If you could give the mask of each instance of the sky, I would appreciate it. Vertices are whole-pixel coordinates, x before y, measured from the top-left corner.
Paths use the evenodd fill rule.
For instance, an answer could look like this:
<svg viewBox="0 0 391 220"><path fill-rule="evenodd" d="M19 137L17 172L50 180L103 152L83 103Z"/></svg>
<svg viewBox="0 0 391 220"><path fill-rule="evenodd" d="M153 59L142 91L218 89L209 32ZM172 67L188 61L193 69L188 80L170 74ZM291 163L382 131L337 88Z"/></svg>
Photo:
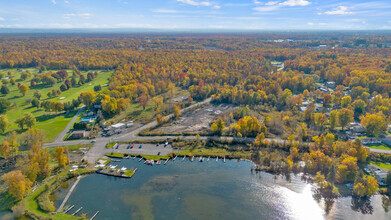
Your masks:
<svg viewBox="0 0 391 220"><path fill-rule="evenodd" d="M391 0L370 1L366 0L347 0L343 1L331 0L273 0L269 1L255 0L0 0L0 28L72 29L77 28L89 28L93 29L102 28L164 29L169 30L189 29L232 30L391 30Z"/></svg>

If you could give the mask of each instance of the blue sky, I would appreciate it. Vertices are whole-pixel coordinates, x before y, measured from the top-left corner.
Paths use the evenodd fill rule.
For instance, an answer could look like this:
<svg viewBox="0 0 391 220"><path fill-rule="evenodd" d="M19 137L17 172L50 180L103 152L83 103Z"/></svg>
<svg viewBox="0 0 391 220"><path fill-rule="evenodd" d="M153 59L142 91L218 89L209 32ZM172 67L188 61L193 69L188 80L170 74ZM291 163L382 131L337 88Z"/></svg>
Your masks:
<svg viewBox="0 0 391 220"><path fill-rule="evenodd" d="M253 0L0 0L0 28L130 28L179 29L214 29L263 30L293 30L297 29L314 30L333 29L342 30L391 29L391 0L368 1L362 0L348 0L344 1L330 0L273 0L269 1Z"/></svg>

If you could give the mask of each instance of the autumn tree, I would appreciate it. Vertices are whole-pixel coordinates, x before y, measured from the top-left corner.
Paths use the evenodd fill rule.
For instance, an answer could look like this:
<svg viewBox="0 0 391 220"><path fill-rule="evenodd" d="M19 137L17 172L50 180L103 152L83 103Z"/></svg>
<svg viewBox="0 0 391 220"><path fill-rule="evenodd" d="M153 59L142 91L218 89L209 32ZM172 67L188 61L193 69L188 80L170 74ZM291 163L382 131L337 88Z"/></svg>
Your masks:
<svg viewBox="0 0 391 220"><path fill-rule="evenodd" d="M144 111L146 107L149 99L150 98L146 95L141 95L138 99L138 101L141 107L142 105L143 109Z"/></svg>
<svg viewBox="0 0 391 220"><path fill-rule="evenodd" d="M343 108L338 111L338 117L339 123L342 128L345 128L349 123L353 121L353 118L354 114L352 110L345 108Z"/></svg>
<svg viewBox="0 0 391 220"><path fill-rule="evenodd" d="M175 118L179 118L181 114L180 110L180 106L176 105L174 107L174 116Z"/></svg>
<svg viewBox="0 0 391 220"><path fill-rule="evenodd" d="M10 156L11 150L11 149L8 142L5 140L0 147L0 152L3 158L6 159Z"/></svg>
<svg viewBox="0 0 391 220"><path fill-rule="evenodd" d="M338 122L338 111L336 110L332 110L329 115L329 123L332 130L334 130Z"/></svg>
<svg viewBox="0 0 391 220"><path fill-rule="evenodd" d="M60 167L64 167L69 161L67 155L65 153L64 147L56 147L55 153L54 154L54 158L57 160L59 168Z"/></svg>
<svg viewBox="0 0 391 220"><path fill-rule="evenodd" d="M89 107L93 105L95 101L96 95L96 93L92 91L85 91L87 92L82 92L80 95L81 98L84 105L89 106Z"/></svg>
<svg viewBox="0 0 391 220"><path fill-rule="evenodd" d="M341 106L342 108L346 108L350 106L352 101L352 100L350 96L344 96L341 100Z"/></svg>
<svg viewBox="0 0 391 220"><path fill-rule="evenodd" d="M379 134L381 132L386 130L386 121L383 114L381 112L377 114L372 114L368 113L364 116L361 117L361 123L365 128L368 135L369 136L375 136Z"/></svg>
<svg viewBox="0 0 391 220"><path fill-rule="evenodd" d="M337 181L341 183L343 183L347 181L353 181L355 177L356 172L358 169L357 162L357 158L350 156L346 156L337 168Z"/></svg>
<svg viewBox="0 0 391 220"><path fill-rule="evenodd" d="M256 137L253 143L254 143L254 145L258 147L262 146L262 145L264 141L265 137L264 133L259 133Z"/></svg>
<svg viewBox="0 0 391 220"><path fill-rule="evenodd" d="M19 90L22 94L24 97L30 89L27 85L23 84L19 86Z"/></svg>
<svg viewBox="0 0 391 220"><path fill-rule="evenodd" d="M15 199L20 200L28 193L32 184L32 182L25 177L20 170L15 170L17 171L12 171L8 173L3 175L2 178L8 187L8 191Z"/></svg>
<svg viewBox="0 0 391 220"><path fill-rule="evenodd" d="M211 126L212 133L213 132L221 135L224 129L225 129L225 125L223 120L220 118L216 120Z"/></svg>
<svg viewBox="0 0 391 220"><path fill-rule="evenodd" d="M353 190L353 194L360 197L368 196L372 195L376 192L378 187L378 183L376 179L374 177L370 176L366 176L362 178L361 178L357 181L355 183Z"/></svg>

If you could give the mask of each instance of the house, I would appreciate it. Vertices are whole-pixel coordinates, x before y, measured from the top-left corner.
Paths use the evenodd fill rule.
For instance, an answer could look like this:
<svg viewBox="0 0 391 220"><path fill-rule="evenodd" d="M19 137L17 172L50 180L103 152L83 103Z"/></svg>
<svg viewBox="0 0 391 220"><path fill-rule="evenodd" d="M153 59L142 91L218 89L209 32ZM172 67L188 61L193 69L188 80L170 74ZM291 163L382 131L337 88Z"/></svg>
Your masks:
<svg viewBox="0 0 391 220"><path fill-rule="evenodd" d="M347 128L349 128L347 129L355 133L364 133L365 131L365 127L361 125L362 124L355 122L353 122L349 124Z"/></svg>
<svg viewBox="0 0 391 220"><path fill-rule="evenodd" d="M336 87L336 83L334 81L330 81L326 83L326 85L328 88L335 89Z"/></svg>
<svg viewBox="0 0 391 220"><path fill-rule="evenodd" d="M387 172L383 171L385 170L378 169L374 171L375 177L379 182L384 182L387 177Z"/></svg>
<svg viewBox="0 0 391 220"><path fill-rule="evenodd" d="M91 111L87 113L87 116L93 116L95 113Z"/></svg>
<svg viewBox="0 0 391 220"><path fill-rule="evenodd" d="M363 145L374 145L381 144L382 141L376 138L366 137L368 138L363 138L361 141Z"/></svg>
<svg viewBox="0 0 391 220"><path fill-rule="evenodd" d="M87 135L86 134L85 130L81 130L83 131L76 131L72 132L72 133L71 137L74 138L83 138Z"/></svg>
<svg viewBox="0 0 391 220"><path fill-rule="evenodd" d="M382 135L378 137L380 138L380 139L382 143L383 143L388 146L391 146L391 136L389 135Z"/></svg>
<svg viewBox="0 0 391 220"><path fill-rule="evenodd" d="M94 104L93 108L94 107L96 109L101 109L103 107L99 104Z"/></svg>
<svg viewBox="0 0 391 220"><path fill-rule="evenodd" d="M111 125L111 128L116 130L117 129L121 129L126 127L127 126L123 123L116 123L118 124Z"/></svg>

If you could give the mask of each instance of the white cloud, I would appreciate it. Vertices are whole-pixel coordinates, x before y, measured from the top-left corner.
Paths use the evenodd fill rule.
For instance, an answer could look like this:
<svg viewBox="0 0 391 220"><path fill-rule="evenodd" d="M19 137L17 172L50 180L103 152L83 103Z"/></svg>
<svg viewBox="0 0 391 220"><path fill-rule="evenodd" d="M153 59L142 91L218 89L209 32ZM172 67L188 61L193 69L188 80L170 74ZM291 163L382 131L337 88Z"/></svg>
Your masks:
<svg viewBox="0 0 391 220"><path fill-rule="evenodd" d="M313 26L315 24L311 22L306 23L311 26Z"/></svg>
<svg viewBox="0 0 391 220"><path fill-rule="evenodd" d="M279 3L278 1L270 1L266 3L265 4L265 5L270 6L271 6L275 5Z"/></svg>
<svg viewBox="0 0 391 220"><path fill-rule="evenodd" d="M306 6L310 4L311 4L311 2L304 0L289 0L285 1L279 4L282 6L292 6L290 7L299 6Z"/></svg>
<svg viewBox="0 0 391 220"><path fill-rule="evenodd" d="M67 19L69 19L75 17L81 18L84 19L89 19L94 16L93 15L93 14L88 13L84 13L76 14L72 13L70 14L63 14L63 17Z"/></svg>
<svg viewBox="0 0 391 220"><path fill-rule="evenodd" d="M64 3L69 4L70 2L68 0L64 0Z"/></svg>
<svg viewBox="0 0 391 220"><path fill-rule="evenodd" d="M276 5L272 6L258 7L253 8L253 10L261 12L267 12L276 10L280 8L280 6Z"/></svg>
<svg viewBox="0 0 391 220"><path fill-rule="evenodd" d="M212 3L208 1L203 1L199 2L194 0L177 0L178 2L182 2L182 3L194 6L212 6Z"/></svg>
<svg viewBox="0 0 391 220"><path fill-rule="evenodd" d="M353 12L349 11L348 12L348 7L342 6L338 6L338 7L333 9L329 11L324 12L323 14L330 15L345 15L354 14ZM322 14L321 12L320 14Z"/></svg>
<svg viewBox="0 0 391 220"><path fill-rule="evenodd" d="M165 9L153 9L152 12L159 13L177 13L179 12L175 10Z"/></svg>
<svg viewBox="0 0 391 220"><path fill-rule="evenodd" d="M277 1L270 1L265 3L264 6L258 6L252 9L261 12L267 12L276 10L283 7L287 7L306 6L312 3L311 2L304 0L289 0L281 2ZM262 5L262 2L257 1L255 0L254 3L258 5Z"/></svg>
<svg viewBox="0 0 391 220"><path fill-rule="evenodd" d="M51 0L52 4L56 5L57 4L56 0L52 0L52 2Z"/></svg>
<svg viewBox="0 0 391 220"><path fill-rule="evenodd" d="M213 4L212 2L206 1L187 0L177 0L177 1L182 3L185 4L195 6L203 6L210 7L214 9L219 9L222 7L217 4Z"/></svg>
<svg viewBox="0 0 391 220"><path fill-rule="evenodd" d="M0 16L0 21L5 21L5 18L1 17Z"/></svg>

